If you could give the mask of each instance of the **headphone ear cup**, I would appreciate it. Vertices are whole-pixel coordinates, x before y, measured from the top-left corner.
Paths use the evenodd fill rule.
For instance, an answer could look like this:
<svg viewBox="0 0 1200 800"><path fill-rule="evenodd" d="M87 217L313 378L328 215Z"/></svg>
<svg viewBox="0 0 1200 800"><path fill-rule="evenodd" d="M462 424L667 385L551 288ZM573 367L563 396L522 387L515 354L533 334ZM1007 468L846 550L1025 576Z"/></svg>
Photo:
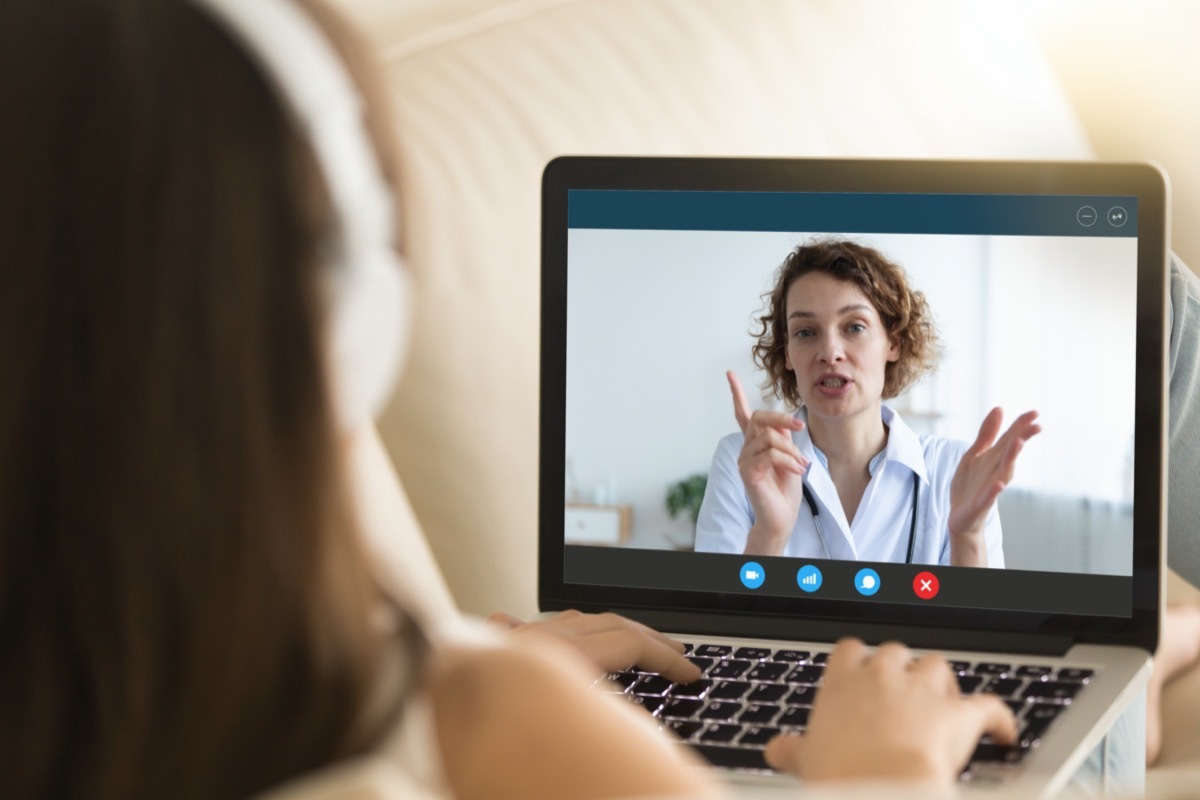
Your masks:
<svg viewBox="0 0 1200 800"><path fill-rule="evenodd" d="M337 264L330 270L336 277L331 314L331 337L330 370L335 411L343 428L348 430L379 416L387 405L407 354L410 331L411 290L409 274L403 260L390 248L358 255L353 264Z"/></svg>

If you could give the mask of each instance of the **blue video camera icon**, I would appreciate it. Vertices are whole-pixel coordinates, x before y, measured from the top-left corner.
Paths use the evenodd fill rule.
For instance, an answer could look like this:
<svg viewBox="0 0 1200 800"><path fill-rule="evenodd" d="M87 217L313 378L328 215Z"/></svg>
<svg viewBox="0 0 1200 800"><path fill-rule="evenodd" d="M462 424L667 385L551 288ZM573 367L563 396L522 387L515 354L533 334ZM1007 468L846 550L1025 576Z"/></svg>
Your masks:
<svg viewBox="0 0 1200 800"><path fill-rule="evenodd" d="M757 589L761 587L765 580L765 571L761 564L751 561L742 565L740 572L741 581L746 588L751 589Z"/></svg>

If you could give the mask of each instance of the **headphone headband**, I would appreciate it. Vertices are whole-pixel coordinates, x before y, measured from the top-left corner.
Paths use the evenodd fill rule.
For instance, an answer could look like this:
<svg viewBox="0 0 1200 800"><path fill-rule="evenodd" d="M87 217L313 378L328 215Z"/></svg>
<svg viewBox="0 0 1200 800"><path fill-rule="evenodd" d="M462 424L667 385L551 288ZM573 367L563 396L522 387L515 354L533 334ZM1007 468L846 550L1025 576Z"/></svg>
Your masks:
<svg viewBox="0 0 1200 800"><path fill-rule="evenodd" d="M362 414L381 412L399 371L405 336L406 274L394 249L395 214L392 197L364 123L364 104L340 56L316 21L293 0L190 0L194 6L206 11L240 43L279 95L296 127L309 143L329 195L335 224L324 256L334 263L329 275L332 310L331 354L336 410L346 426L354 426Z"/></svg>
<svg viewBox="0 0 1200 800"><path fill-rule="evenodd" d="M380 234L392 239L394 220L391 197L363 123L363 102L339 55L311 17L291 0L190 0L195 5L206 9L244 46L284 100L296 126L304 133L315 153L347 245L361 240L355 232L377 241ZM369 195L371 203L362 203Z"/></svg>

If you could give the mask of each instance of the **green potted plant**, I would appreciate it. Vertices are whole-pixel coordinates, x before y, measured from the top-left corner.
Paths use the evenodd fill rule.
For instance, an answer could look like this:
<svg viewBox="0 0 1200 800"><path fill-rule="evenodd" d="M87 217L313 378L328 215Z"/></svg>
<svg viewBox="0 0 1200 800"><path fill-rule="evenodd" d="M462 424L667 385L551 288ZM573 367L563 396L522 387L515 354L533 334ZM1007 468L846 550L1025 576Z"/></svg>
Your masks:
<svg viewBox="0 0 1200 800"><path fill-rule="evenodd" d="M674 519L685 513L691 519L693 534L706 488L707 482L707 474L697 473L684 478L668 486L665 498L665 508L670 518Z"/></svg>

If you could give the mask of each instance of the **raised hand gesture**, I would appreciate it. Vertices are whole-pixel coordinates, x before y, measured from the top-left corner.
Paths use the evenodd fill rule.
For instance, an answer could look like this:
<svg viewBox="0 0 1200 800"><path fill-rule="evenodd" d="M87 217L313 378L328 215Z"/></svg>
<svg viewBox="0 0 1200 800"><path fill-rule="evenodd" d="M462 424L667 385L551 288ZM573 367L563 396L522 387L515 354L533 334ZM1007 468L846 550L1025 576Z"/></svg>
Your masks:
<svg viewBox="0 0 1200 800"><path fill-rule="evenodd" d="M998 497L1012 479L1017 457L1026 442L1041 431L1036 411L1029 411L1019 416L997 441L1003 418L1003 410L994 407L984 419L975 442L965 452L951 482L949 526L951 554L951 564L961 566L987 566L987 549L984 537L984 528L987 517Z"/></svg>
<svg viewBox="0 0 1200 800"><path fill-rule="evenodd" d="M787 413L765 410L752 411L737 375L731 371L726 373L731 390L735 417L745 438L738 462L739 471L755 516L755 522L747 537L746 554L780 555L794 527L803 497L803 479L809 464L792 440L792 432L803 429L804 423Z"/></svg>

